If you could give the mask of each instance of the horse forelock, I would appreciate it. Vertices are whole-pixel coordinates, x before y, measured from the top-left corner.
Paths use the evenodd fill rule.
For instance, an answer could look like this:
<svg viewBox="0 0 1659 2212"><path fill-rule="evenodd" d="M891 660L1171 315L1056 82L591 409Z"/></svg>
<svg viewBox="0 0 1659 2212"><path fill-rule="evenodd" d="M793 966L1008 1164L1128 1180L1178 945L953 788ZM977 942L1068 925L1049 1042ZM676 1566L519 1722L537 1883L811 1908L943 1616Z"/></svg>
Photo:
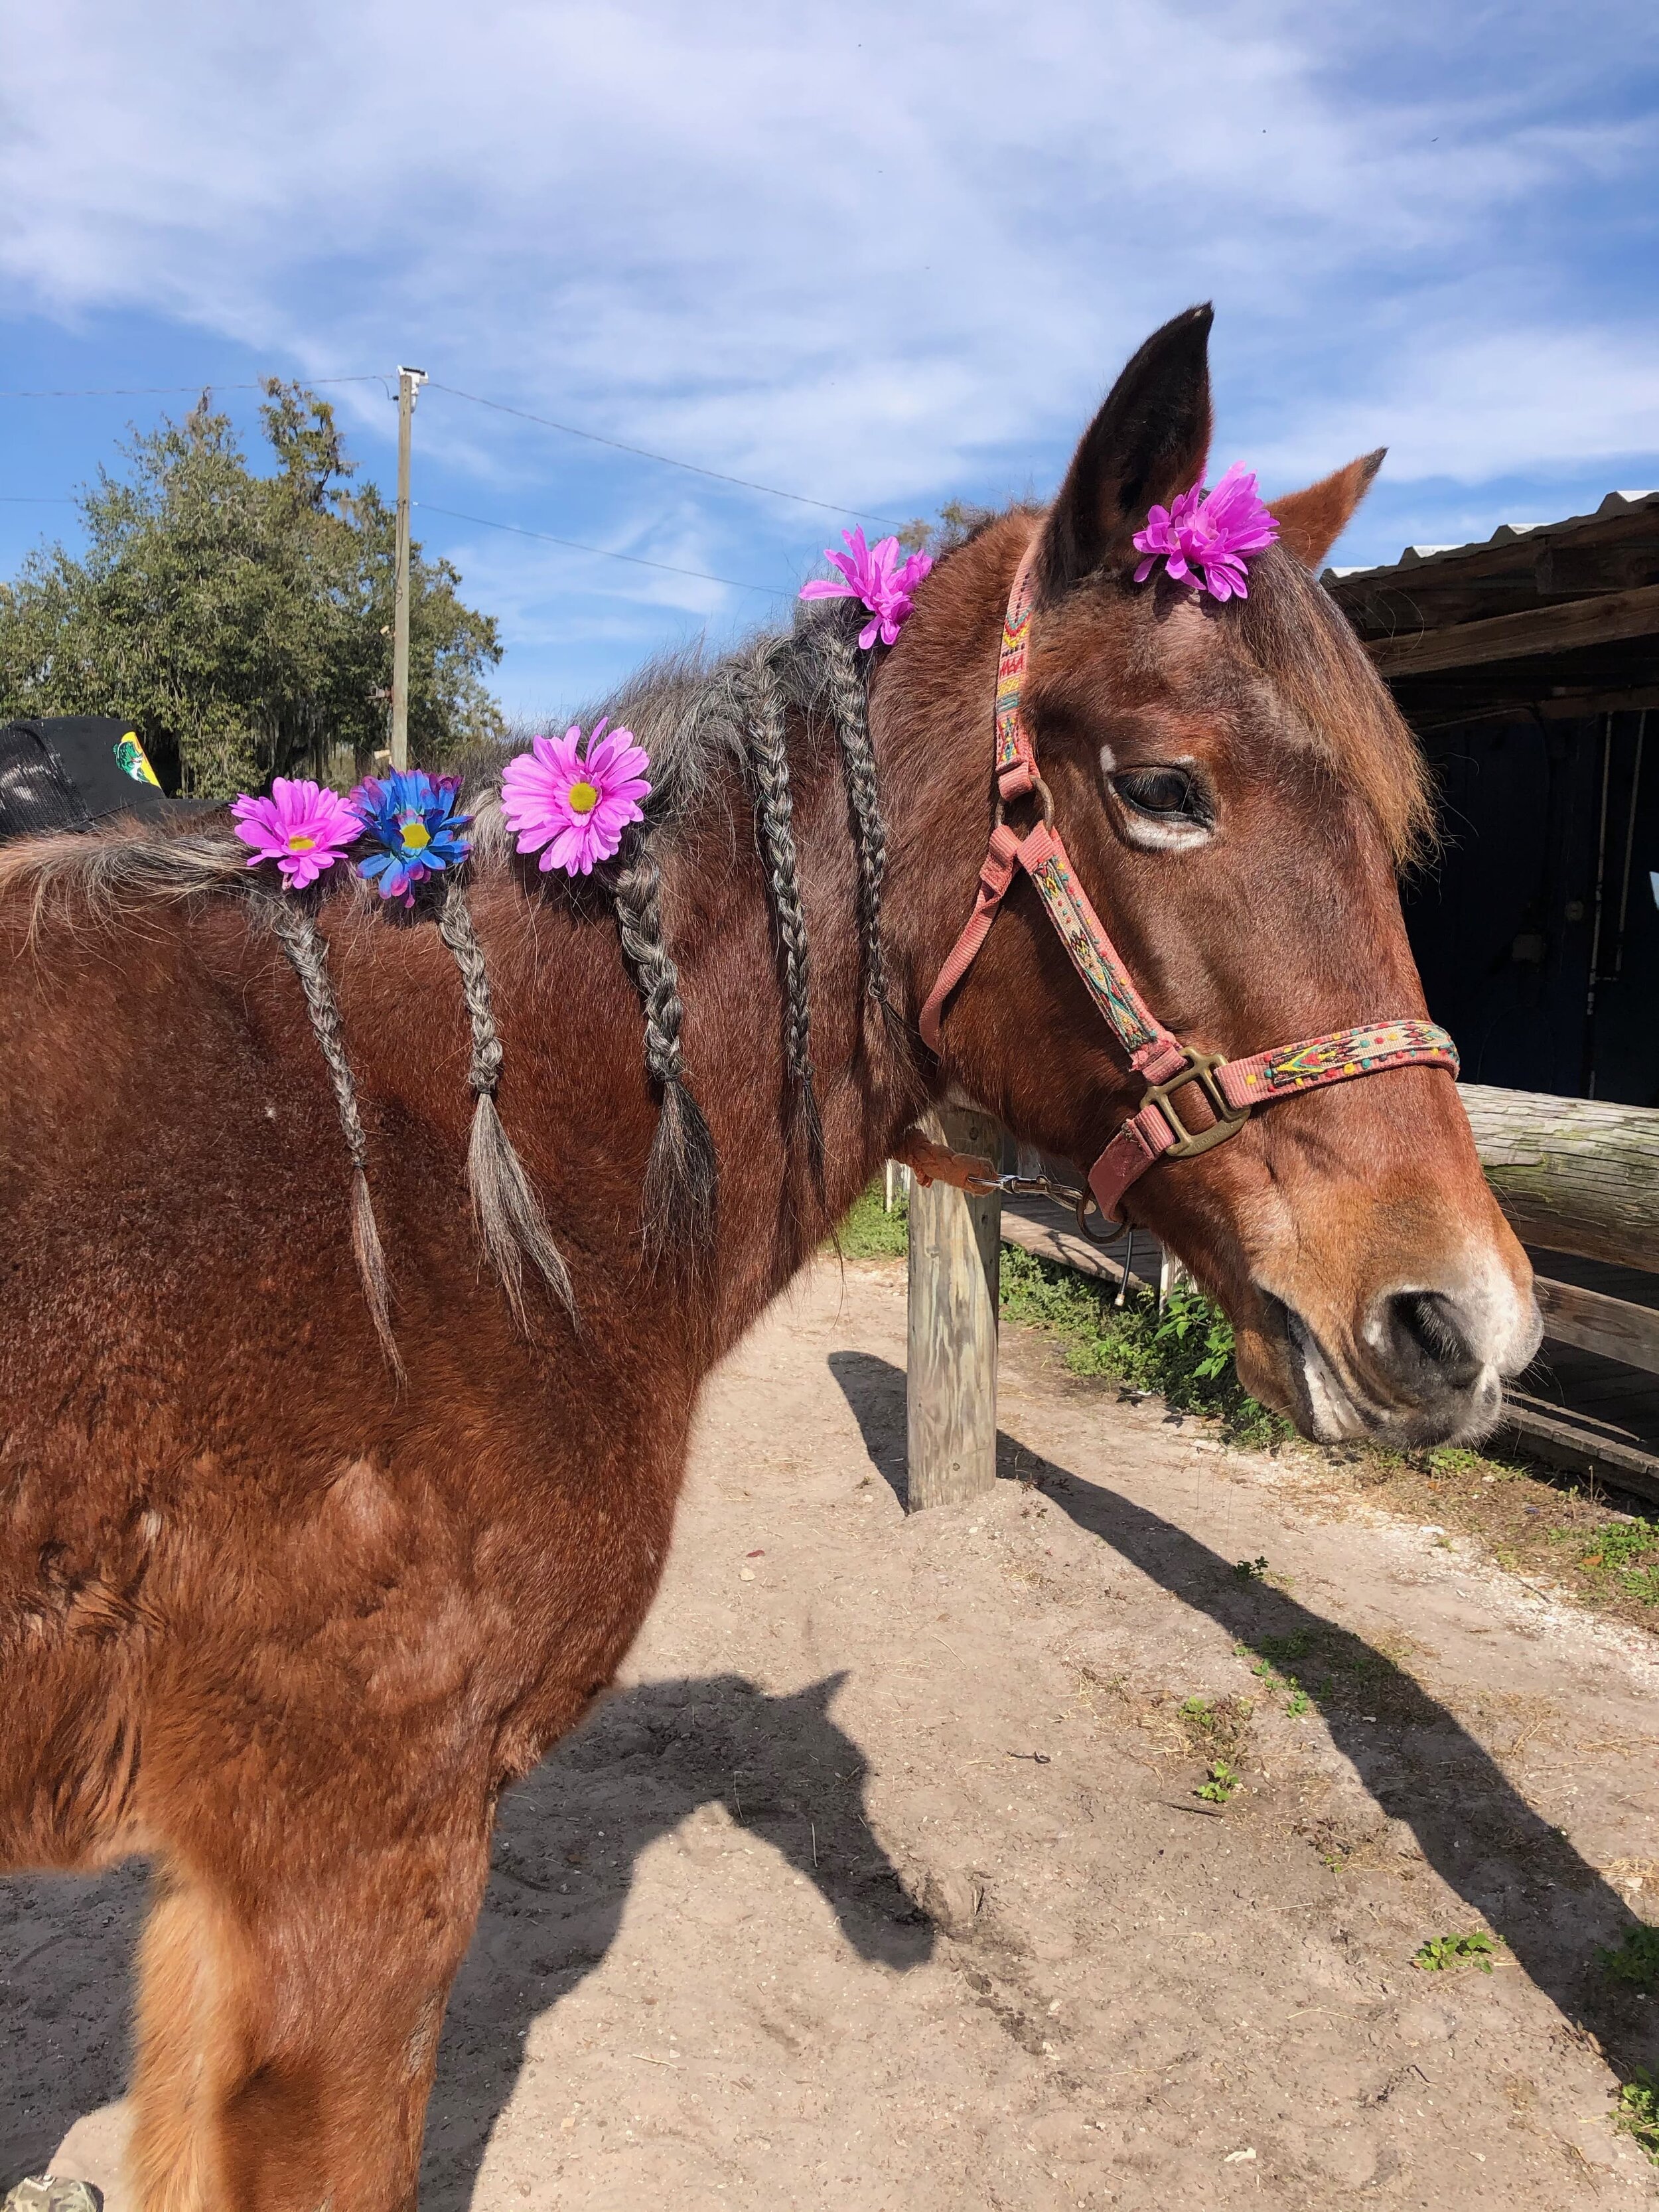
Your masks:
<svg viewBox="0 0 1659 2212"><path fill-rule="evenodd" d="M1235 602L1223 615L1253 663L1269 677L1309 737L1341 780L1358 793L1375 815L1396 866L1403 868L1431 851L1434 833L1428 771L1419 746L1345 617L1315 577L1285 550L1275 544L1252 560L1249 599Z"/></svg>

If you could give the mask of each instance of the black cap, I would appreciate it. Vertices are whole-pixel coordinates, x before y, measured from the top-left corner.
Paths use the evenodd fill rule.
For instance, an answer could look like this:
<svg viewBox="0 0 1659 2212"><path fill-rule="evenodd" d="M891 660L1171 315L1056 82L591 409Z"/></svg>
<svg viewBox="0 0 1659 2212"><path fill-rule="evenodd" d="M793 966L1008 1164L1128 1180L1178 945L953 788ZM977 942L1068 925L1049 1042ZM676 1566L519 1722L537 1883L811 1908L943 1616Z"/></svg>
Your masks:
<svg viewBox="0 0 1659 2212"><path fill-rule="evenodd" d="M109 716L57 716L16 720L0 729L0 838L46 830L87 827L108 816L127 811L151 818L174 814L179 804L166 796L131 720Z"/></svg>

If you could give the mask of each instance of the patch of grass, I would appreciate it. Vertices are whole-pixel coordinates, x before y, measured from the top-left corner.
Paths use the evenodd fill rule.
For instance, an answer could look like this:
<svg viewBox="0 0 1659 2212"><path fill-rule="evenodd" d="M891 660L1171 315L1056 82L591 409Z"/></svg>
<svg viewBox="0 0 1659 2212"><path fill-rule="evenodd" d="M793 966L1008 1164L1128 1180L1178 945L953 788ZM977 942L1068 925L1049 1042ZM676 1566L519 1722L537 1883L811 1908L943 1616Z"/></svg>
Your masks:
<svg viewBox="0 0 1659 2212"><path fill-rule="evenodd" d="M1659 2080L1644 2069L1637 2068L1632 2081L1621 2086L1614 2112L1616 2130L1630 2135L1648 2158L1659 2166Z"/></svg>
<svg viewBox="0 0 1659 2212"><path fill-rule="evenodd" d="M1292 1435L1291 1426L1255 1401L1239 1386L1233 1362L1234 1339L1231 1323L1200 1292L1187 1285L1172 1290L1160 1315L1153 1293L1143 1291L1118 1309L1111 1286L1012 1246L1003 1248L1001 1312L1008 1322L1045 1328L1063 1340L1066 1364L1075 1374L1106 1377L1162 1396L1173 1409L1215 1417L1232 1442L1263 1449Z"/></svg>
<svg viewBox="0 0 1659 2212"><path fill-rule="evenodd" d="M1214 1699L1195 1695L1185 1699L1177 1709L1176 1719L1192 1747L1204 1754L1237 1754L1248 1739L1253 1722L1254 1708L1250 1698L1231 1695Z"/></svg>
<svg viewBox="0 0 1659 2212"><path fill-rule="evenodd" d="M1411 1964L1425 1972L1445 1972L1462 1964L1474 1964L1484 1972L1492 1973L1493 1959L1504 1939L1479 1931L1468 1934L1443 1936L1425 1940L1414 1955Z"/></svg>
<svg viewBox="0 0 1659 2212"><path fill-rule="evenodd" d="M1659 1989L1659 1927L1640 1923L1626 1930L1620 1946L1615 1951L1598 1946L1597 1959L1607 1975L1644 1992Z"/></svg>
<svg viewBox="0 0 1659 2212"><path fill-rule="evenodd" d="M1582 1542L1577 1562L1582 1568L1607 1577L1622 1594L1646 1605L1659 1605L1659 1522L1638 1517L1624 1522L1610 1522Z"/></svg>
<svg viewBox="0 0 1659 2212"><path fill-rule="evenodd" d="M878 1178L860 1196L841 1225L836 1241L842 1255L852 1259L903 1257L908 1250L908 1195L902 1188L896 1194L892 1212L884 1211L883 1182Z"/></svg>
<svg viewBox="0 0 1659 2212"><path fill-rule="evenodd" d="M1242 1777L1226 1761L1218 1759L1209 1765L1206 1781L1198 1788L1195 1794L1200 1799L1219 1805L1224 1805L1242 1785Z"/></svg>

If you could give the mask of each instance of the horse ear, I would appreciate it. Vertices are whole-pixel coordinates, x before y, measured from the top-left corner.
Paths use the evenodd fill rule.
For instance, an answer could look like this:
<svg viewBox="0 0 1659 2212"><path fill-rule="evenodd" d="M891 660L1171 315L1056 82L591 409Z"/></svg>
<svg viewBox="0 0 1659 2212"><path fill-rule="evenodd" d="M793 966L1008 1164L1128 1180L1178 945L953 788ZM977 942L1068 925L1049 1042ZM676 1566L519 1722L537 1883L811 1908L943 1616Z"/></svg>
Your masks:
<svg viewBox="0 0 1659 2212"><path fill-rule="evenodd" d="M1304 489L1288 494L1268 504L1280 527L1279 542L1307 568L1316 570L1345 528L1380 469L1388 448L1383 447L1361 457Z"/></svg>
<svg viewBox="0 0 1659 2212"><path fill-rule="evenodd" d="M1051 601L1097 569L1131 557L1133 532L1145 524L1149 505L1168 501L1202 479L1212 424L1206 347L1214 311L1208 303L1190 308L1152 335L1125 368L1081 441L1044 527L1038 567L1041 596Z"/></svg>

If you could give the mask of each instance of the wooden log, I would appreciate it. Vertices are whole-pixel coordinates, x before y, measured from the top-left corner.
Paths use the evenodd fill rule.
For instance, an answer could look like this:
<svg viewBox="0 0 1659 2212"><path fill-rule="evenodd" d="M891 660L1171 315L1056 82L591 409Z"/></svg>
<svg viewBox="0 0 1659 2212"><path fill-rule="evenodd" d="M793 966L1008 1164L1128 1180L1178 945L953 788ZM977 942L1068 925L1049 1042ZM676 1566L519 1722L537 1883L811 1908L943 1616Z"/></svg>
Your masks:
<svg viewBox="0 0 1659 2212"><path fill-rule="evenodd" d="M1575 1285L1539 1277L1534 1283L1547 1337L1649 1372L1659 1373L1659 1310Z"/></svg>
<svg viewBox="0 0 1659 2212"><path fill-rule="evenodd" d="M1523 1241L1546 1249L1659 1272L1659 1110L1464 1084L1459 1086L1486 1176L1508 1218Z"/></svg>
<svg viewBox="0 0 1659 2212"><path fill-rule="evenodd" d="M941 1181L925 1187L914 1176L908 1204L908 1304L907 1365L908 1510L965 1501L994 1487L996 1468L996 1385L1000 1197L971 1195ZM996 1158L1000 1132L994 1118L975 1111L947 1109L922 1124L926 1133L957 1152Z"/></svg>
<svg viewBox="0 0 1659 2212"><path fill-rule="evenodd" d="M1380 674L1390 679L1540 654L1647 635L1659 630L1659 586L1647 585L1638 588L1539 607L1533 610L1368 641L1366 648Z"/></svg>

